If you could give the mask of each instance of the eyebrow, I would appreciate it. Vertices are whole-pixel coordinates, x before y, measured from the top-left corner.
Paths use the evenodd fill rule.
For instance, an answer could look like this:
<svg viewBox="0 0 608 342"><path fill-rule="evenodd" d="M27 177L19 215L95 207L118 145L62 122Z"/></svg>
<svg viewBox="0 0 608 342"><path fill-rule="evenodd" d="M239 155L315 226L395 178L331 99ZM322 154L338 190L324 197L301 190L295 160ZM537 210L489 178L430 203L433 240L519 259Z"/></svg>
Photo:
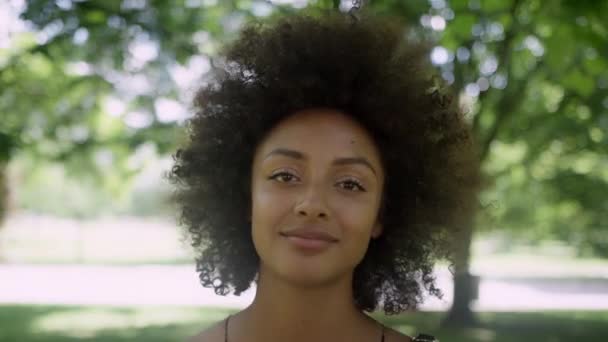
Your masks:
<svg viewBox="0 0 608 342"><path fill-rule="evenodd" d="M376 176L376 171L370 162L366 158L362 157L343 157L341 158L337 158L333 161L332 165L348 165L357 164L362 165L368 167ZM303 160L308 158L302 153L298 151L284 148L278 148L273 150L266 155L263 160L264 160L274 155L279 155L288 157L299 160Z"/></svg>

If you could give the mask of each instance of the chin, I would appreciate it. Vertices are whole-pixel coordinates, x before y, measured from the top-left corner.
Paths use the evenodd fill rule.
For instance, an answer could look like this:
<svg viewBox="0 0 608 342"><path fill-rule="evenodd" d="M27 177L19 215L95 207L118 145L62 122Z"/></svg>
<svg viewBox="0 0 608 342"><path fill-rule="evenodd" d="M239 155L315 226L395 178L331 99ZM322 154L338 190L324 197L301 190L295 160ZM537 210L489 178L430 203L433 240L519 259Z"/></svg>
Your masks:
<svg viewBox="0 0 608 342"><path fill-rule="evenodd" d="M326 261L324 265L309 263L308 265L301 263L298 265L285 265L287 264L277 265L277 274L280 279L294 286L305 288L315 288L327 286L335 283L345 276L345 274L335 269L329 269Z"/></svg>

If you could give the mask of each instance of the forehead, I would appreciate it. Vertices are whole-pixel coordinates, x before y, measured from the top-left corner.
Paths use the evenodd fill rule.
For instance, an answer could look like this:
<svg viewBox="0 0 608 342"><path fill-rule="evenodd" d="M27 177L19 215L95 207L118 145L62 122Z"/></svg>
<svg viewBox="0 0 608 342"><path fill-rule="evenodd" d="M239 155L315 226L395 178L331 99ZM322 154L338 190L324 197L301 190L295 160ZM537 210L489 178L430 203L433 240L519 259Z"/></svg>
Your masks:
<svg viewBox="0 0 608 342"><path fill-rule="evenodd" d="M264 154L277 147L296 149L308 154L319 155L330 155L334 157L346 157L357 156L366 157L376 164L380 166L380 157L377 147L368 131L360 124L346 114L329 109L308 109L308 110L296 112L277 124L268 134L258 149L257 154Z"/></svg>

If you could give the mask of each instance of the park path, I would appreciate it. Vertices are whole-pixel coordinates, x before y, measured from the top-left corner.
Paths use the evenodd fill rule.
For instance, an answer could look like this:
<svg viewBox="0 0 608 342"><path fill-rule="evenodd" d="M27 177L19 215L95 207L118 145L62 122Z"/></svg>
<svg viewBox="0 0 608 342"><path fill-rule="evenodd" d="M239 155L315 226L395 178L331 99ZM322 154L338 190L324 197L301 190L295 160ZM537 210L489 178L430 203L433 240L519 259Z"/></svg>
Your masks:
<svg viewBox="0 0 608 342"><path fill-rule="evenodd" d="M141 306L152 305L232 307L237 308L249 305L255 291L251 289L239 296L216 296L212 290L200 287L193 265L102 266L98 265L30 265L6 264L0 266L0 304L104 305L115 306ZM472 307L477 311L580 310L608 310L608 278L603 277L593 278L502 278L482 275L479 292L479 298ZM441 271L437 273L438 284L445 294L443 300L431 298L422 305L421 310L446 310L451 302L452 292L449 272Z"/></svg>

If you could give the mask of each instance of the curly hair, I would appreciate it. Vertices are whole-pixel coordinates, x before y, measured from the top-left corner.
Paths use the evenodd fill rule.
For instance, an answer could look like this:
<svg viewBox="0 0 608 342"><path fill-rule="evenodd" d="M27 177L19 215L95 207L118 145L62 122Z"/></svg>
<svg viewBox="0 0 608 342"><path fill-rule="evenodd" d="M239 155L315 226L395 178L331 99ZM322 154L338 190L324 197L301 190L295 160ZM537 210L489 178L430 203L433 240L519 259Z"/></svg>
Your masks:
<svg viewBox="0 0 608 342"><path fill-rule="evenodd" d="M175 186L175 198L180 210L180 221L197 255L196 263L201 284L222 295L232 292L237 295L249 288L258 275L259 259L252 241L250 221L252 160L256 147L278 122L297 111L309 108L331 108L346 113L369 131L380 151L386 180L380 214L384 234L370 242L363 260L354 270L353 285L354 300L359 310L371 312L381 306L386 314L394 314L416 308L422 301L425 290L432 295L441 296L432 273L435 260L447 256L450 232L469 222L477 203L476 197L480 182L479 159L470 128L462 113L435 77L428 61L428 44L407 38L404 26L398 19L366 14L356 21L346 14L336 12L317 14L302 11L277 18L253 21L245 25L234 40L223 45L219 55L225 60L225 70L199 89L194 100L195 115L187 122L188 142L174 154L174 164L168 178Z"/></svg>

